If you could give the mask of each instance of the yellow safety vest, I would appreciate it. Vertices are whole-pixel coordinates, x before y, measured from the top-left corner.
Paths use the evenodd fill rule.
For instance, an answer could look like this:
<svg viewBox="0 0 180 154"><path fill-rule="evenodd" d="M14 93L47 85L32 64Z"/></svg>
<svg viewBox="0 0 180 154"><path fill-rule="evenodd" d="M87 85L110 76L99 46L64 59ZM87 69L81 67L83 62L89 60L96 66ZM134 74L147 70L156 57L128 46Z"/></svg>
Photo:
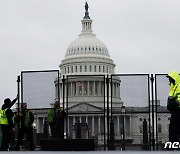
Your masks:
<svg viewBox="0 0 180 154"><path fill-rule="evenodd" d="M25 125L27 128L30 120L30 117L29 112L25 112L24 115L25 113ZM20 128L22 128L22 125L20 120Z"/></svg>
<svg viewBox="0 0 180 154"><path fill-rule="evenodd" d="M0 112L0 124L7 125L8 125L8 120L6 114L6 110L9 108L7 108L4 110L1 109Z"/></svg>
<svg viewBox="0 0 180 154"><path fill-rule="evenodd" d="M179 103L179 108L180 106L180 77L179 73L175 71L171 71L168 75L170 77L174 79L175 83L175 84L174 86L171 82L169 93L169 97L170 96L177 99Z"/></svg>

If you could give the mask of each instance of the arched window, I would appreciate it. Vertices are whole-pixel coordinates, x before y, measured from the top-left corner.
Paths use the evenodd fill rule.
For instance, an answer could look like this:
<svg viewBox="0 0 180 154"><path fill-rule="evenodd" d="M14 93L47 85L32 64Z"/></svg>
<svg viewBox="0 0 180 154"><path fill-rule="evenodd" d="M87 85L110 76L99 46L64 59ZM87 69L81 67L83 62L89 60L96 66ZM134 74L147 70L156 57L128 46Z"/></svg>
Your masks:
<svg viewBox="0 0 180 154"><path fill-rule="evenodd" d="M68 68L68 72L66 73L69 73L69 65Z"/></svg>
<svg viewBox="0 0 180 154"><path fill-rule="evenodd" d="M82 66L80 66L80 72L82 72Z"/></svg>
<svg viewBox="0 0 180 154"><path fill-rule="evenodd" d="M87 72L87 66L86 65L84 66L85 72Z"/></svg>
<svg viewBox="0 0 180 154"><path fill-rule="evenodd" d="M94 72L96 72L96 65L94 65Z"/></svg>
<svg viewBox="0 0 180 154"><path fill-rule="evenodd" d="M77 66L75 66L75 72L77 72Z"/></svg>
<svg viewBox="0 0 180 154"><path fill-rule="evenodd" d="M98 47L96 47L96 51L98 51Z"/></svg>
<svg viewBox="0 0 180 154"><path fill-rule="evenodd" d="M99 72L101 72L101 66L99 66Z"/></svg>
<svg viewBox="0 0 180 154"><path fill-rule="evenodd" d="M73 73L73 66L71 66L71 73Z"/></svg>
<svg viewBox="0 0 180 154"><path fill-rule="evenodd" d="M92 66L90 64L89 68L89 72L93 71L92 70Z"/></svg>

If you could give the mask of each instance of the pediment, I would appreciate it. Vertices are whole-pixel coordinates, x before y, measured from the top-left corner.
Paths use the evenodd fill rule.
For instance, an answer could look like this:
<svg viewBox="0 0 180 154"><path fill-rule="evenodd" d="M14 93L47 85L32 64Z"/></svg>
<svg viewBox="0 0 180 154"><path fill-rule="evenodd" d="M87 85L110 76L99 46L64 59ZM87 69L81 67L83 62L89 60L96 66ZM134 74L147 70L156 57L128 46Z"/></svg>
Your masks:
<svg viewBox="0 0 180 154"><path fill-rule="evenodd" d="M68 112L101 112L104 110L102 108L94 106L94 105L86 103L81 103L77 104L69 108Z"/></svg>

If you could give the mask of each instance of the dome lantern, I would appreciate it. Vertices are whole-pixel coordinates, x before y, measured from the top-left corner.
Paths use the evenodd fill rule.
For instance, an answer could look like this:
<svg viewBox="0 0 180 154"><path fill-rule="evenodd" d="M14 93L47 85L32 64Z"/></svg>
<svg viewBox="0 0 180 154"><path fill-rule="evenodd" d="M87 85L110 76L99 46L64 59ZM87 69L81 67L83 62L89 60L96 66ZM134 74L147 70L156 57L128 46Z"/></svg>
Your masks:
<svg viewBox="0 0 180 154"><path fill-rule="evenodd" d="M73 41L68 47L66 51L65 57L61 62L59 66L62 74L95 74L114 73L115 64L114 63L112 59L110 58L108 50L106 46L102 41L97 38L95 34L93 34L92 27L92 21L89 15L88 9L89 9L88 3L86 1L85 6L85 15L81 21L82 23L82 30L78 38ZM93 70L89 68L93 66Z"/></svg>
<svg viewBox="0 0 180 154"><path fill-rule="evenodd" d="M88 8L89 8L88 4L86 1L85 8L85 15L82 21L81 20L82 24L82 33L92 33L92 27L91 24L92 26L92 21L89 16Z"/></svg>

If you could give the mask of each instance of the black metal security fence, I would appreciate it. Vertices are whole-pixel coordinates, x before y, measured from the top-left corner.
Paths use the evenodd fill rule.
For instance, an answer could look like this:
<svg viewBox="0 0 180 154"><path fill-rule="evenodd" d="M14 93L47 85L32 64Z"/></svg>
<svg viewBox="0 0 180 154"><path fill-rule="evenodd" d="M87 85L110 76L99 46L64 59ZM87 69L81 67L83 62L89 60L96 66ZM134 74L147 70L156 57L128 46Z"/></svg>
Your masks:
<svg viewBox="0 0 180 154"><path fill-rule="evenodd" d="M105 75L70 75L66 77L65 86L66 96L65 94L66 100L65 108L68 113L68 116L66 122L66 132L68 137L72 139L75 138L90 139L94 139L95 143L97 149L106 149L107 135L107 127L106 129L107 123L108 115L106 111L106 94L105 92L107 91L106 84ZM74 136L73 134L73 129L77 129L79 127L80 132L78 135L76 132Z"/></svg>
<svg viewBox="0 0 180 154"><path fill-rule="evenodd" d="M167 110L166 108L168 92L169 92L169 81L166 76L168 74L155 74L155 97L154 101L155 111L155 125L154 123L155 130L156 134L155 132L156 146L156 150L161 150L164 148L164 144L170 139L168 139L170 118L170 114Z"/></svg>
<svg viewBox="0 0 180 154"><path fill-rule="evenodd" d="M84 139L94 139L97 150L161 150L165 142L168 141L168 134L169 114L166 108L166 100L168 93L168 81L164 74L148 75L150 74L125 74L103 75L72 75L60 76L58 69L52 71L30 71L22 72L20 78L20 85L21 102L26 102L35 115L35 132L37 146L39 146L39 139L42 137L47 125L46 120L48 108L52 108L53 103L58 100L63 108L67 113L64 125L64 138L69 139L75 139L79 138ZM49 138L52 135L48 133Z"/></svg>
<svg viewBox="0 0 180 154"><path fill-rule="evenodd" d="M50 108L54 101L59 99L59 92L58 94L59 88L59 71L57 70L51 70L49 71L25 71L21 72L21 102L26 102L28 106L28 108Z"/></svg>
<svg viewBox="0 0 180 154"><path fill-rule="evenodd" d="M150 100L150 78L149 74L116 74L110 76L110 84L111 99L109 102L111 103L110 107L110 111L111 115L110 118L114 125L114 140L116 147L119 142L119 146L124 150L126 149L129 150L133 149L140 150L150 150L152 147L153 136L152 134L153 130L150 129L152 116ZM146 138L144 138L143 133L143 121L146 120L146 124L147 128L146 133Z"/></svg>

